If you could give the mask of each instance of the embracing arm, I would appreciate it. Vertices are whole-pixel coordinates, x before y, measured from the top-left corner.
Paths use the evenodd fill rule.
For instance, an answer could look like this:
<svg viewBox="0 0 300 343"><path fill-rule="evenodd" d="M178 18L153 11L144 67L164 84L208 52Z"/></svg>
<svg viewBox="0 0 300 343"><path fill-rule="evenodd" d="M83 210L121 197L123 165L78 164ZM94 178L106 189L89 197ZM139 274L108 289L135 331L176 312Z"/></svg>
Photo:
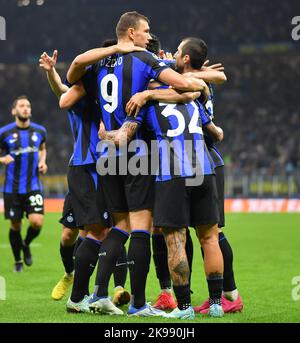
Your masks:
<svg viewBox="0 0 300 343"><path fill-rule="evenodd" d="M127 144L132 138L138 129L139 125L137 122L125 121L121 127L117 130L107 131L106 130L104 125L102 121L100 124L98 135L101 140L113 142L116 146L121 146Z"/></svg>
<svg viewBox="0 0 300 343"><path fill-rule="evenodd" d="M70 83L74 83L80 79L86 72L86 67L90 65L94 64L103 59L109 56L113 55L117 53L123 54L135 51L144 51L145 49L135 46L131 43L120 43L115 45L103 48L97 48L87 51L84 53L77 56L73 61L67 73L67 78Z"/></svg>
<svg viewBox="0 0 300 343"><path fill-rule="evenodd" d="M188 103L196 99L200 96L200 92L182 92L175 89L169 88L160 89L146 90L142 92L134 94L126 105L126 113L129 115L137 115L142 107L149 101L157 101L169 103Z"/></svg>
<svg viewBox="0 0 300 343"><path fill-rule="evenodd" d="M61 95L59 102L59 105L61 109L69 108L76 104L80 99L86 95L86 92L84 87L81 81L79 81L70 88L69 87L68 91Z"/></svg>
<svg viewBox="0 0 300 343"><path fill-rule="evenodd" d="M205 126L204 129L215 141L219 142L223 140L224 138L224 134L222 128L217 126L212 122L211 122Z"/></svg>

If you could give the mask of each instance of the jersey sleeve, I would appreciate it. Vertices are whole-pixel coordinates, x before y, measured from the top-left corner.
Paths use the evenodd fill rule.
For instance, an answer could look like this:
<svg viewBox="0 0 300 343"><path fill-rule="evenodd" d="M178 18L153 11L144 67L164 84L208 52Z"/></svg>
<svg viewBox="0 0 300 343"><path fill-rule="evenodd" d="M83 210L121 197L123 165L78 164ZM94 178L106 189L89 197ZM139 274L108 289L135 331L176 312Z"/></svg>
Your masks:
<svg viewBox="0 0 300 343"><path fill-rule="evenodd" d="M82 78L81 80L83 84L83 88L84 87L87 94L92 94L92 96L95 92L96 85L95 82L96 79L93 66L88 66L85 74Z"/></svg>
<svg viewBox="0 0 300 343"><path fill-rule="evenodd" d="M205 126L209 124L210 122L211 124L211 119L209 115L202 104L198 101L196 101L197 104L199 109L200 117L202 122L202 126Z"/></svg>
<svg viewBox="0 0 300 343"><path fill-rule="evenodd" d="M41 144L46 143L47 136L47 132L45 128L43 128L41 135L42 135Z"/></svg>
<svg viewBox="0 0 300 343"><path fill-rule="evenodd" d="M5 145L4 141L4 137L2 133L0 133L0 149L3 153L3 151L7 151L7 147Z"/></svg>
<svg viewBox="0 0 300 343"><path fill-rule="evenodd" d="M134 56L141 60L144 63L145 67L144 72L147 76L149 79L153 79L157 80L159 76L162 71L168 68L170 68L165 62L155 57L150 53L146 51L146 52L135 53Z"/></svg>

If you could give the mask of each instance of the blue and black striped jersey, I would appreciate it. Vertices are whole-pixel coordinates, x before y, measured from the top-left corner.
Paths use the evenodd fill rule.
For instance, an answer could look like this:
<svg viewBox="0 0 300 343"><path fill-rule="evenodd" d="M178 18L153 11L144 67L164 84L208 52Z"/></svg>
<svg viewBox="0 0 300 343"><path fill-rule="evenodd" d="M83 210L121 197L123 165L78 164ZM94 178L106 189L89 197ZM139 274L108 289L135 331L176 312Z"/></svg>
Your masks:
<svg viewBox="0 0 300 343"><path fill-rule="evenodd" d="M205 142L208 148L214 163L215 168L217 167L224 166L224 162L222 157L218 149L217 148L215 143L213 139L209 134L205 132L204 139L205 137ZM210 94L208 99L204 106L208 117L212 121L214 117L214 95L212 86L209 83L209 86Z"/></svg>
<svg viewBox="0 0 300 343"><path fill-rule="evenodd" d="M73 152L69 162L69 166L76 166L96 163L97 159L97 155L96 148L99 141L98 134L99 125L100 121L99 110L97 102L97 92L95 86L95 76L90 67L87 72L81 80L86 91L87 95L83 98L71 108L68 111L68 115L73 137Z"/></svg>
<svg viewBox="0 0 300 343"><path fill-rule="evenodd" d="M158 153L158 169L156 181L167 181L174 178L181 177L194 177L197 164L203 175L214 174L214 167L203 138L202 123L201 118L204 114L195 102L191 102L187 104L170 104L153 102L146 106L146 110L135 118L128 117L127 120L136 122L140 124L144 122L154 133L156 138ZM155 153L152 146L151 154Z"/></svg>
<svg viewBox="0 0 300 343"><path fill-rule="evenodd" d="M14 158L14 162L10 163L6 168L5 181L3 188L3 192L8 193L12 193L25 194L37 190L41 190L42 188L39 178L38 166L39 158L39 151L40 147L46 140L46 130L44 127L31 122L29 127L25 129L18 128L15 122L5 126L0 129L0 148L5 154L9 154Z"/></svg>
<svg viewBox="0 0 300 343"><path fill-rule="evenodd" d="M119 129L121 127L127 116L125 109L127 103L135 93L146 90L151 79L157 79L162 71L168 67L165 63L160 61L147 51L143 51L124 54L117 54L104 59L95 64L93 68L96 75L100 113L107 131ZM142 132L138 131L135 138L142 139Z"/></svg>

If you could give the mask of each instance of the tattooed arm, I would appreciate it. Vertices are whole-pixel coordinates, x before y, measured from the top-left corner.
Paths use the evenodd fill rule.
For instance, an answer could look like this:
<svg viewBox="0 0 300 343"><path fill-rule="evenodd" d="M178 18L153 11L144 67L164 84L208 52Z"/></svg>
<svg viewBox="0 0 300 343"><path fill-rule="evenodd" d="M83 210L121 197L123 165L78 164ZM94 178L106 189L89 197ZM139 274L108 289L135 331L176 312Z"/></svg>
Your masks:
<svg viewBox="0 0 300 343"><path fill-rule="evenodd" d="M138 122L125 121L121 127L121 128L117 130L107 131L106 130L103 122L100 123L99 132L98 130L98 135L101 140L104 140L112 142L117 146L121 146L127 144L132 138L136 132L139 126Z"/></svg>

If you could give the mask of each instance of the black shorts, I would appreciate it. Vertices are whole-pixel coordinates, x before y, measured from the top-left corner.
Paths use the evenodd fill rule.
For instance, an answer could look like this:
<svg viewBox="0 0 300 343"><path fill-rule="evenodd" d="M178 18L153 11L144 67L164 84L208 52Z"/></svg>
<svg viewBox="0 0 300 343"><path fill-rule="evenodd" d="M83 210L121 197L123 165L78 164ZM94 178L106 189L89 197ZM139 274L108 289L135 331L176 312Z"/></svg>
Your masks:
<svg viewBox="0 0 300 343"><path fill-rule="evenodd" d="M111 226L110 216L108 212L103 193L99 186L99 176L96 171L96 164L87 164L89 165L75 166L70 166L67 175L69 191L68 207L73 209L77 227L94 224L101 224L107 227Z"/></svg>
<svg viewBox="0 0 300 343"><path fill-rule="evenodd" d="M154 205L155 177L150 174L146 175L132 175L128 173L127 175L118 175L118 170L116 170L117 175L106 175L100 176L100 180L101 188L104 193L109 212L128 212L148 209L152 210ZM117 161L117 167L118 165L118 159Z"/></svg>
<svg viewBox="0 0 300 343"><path fill-rule="evenodd" d="M62 217L59 221L61 224L68 228L73 229L83 229L83 227L77 225L76 219L73 207L72 205L70 193L68 192L65 198L64 203Z"/></svg>
<svg viewBox="0 0 300 343"><path fill-rule="evenodd" d="M198 225L213 224L218 223L219 219L217 193L215 175L205 175L202 185L198 186L186 186L185 182L186 178L178 178L163 182L156 182L156 194L154 210L154 227L186 228L190 226L194 227Z"/></svg>
<svg viewBox="0 0 300 343"><path fill-rule="evenodd" d="M218 195L218 202L220 219L218 225L219 228L221 228L225 226L225 222L224 205L224 166L220 166L215 168L216 180L217 189Z"/></svg>
<svg viewBox="0 0 300 343"><path fill-rule="evenodd" d="M39 190L33 191L25 194L11 193L4 193L3 195L4 199L5 219L16 220L22 220L25 211L27 218L29 214L44 214L44 200L42 192Z"/></svg>

